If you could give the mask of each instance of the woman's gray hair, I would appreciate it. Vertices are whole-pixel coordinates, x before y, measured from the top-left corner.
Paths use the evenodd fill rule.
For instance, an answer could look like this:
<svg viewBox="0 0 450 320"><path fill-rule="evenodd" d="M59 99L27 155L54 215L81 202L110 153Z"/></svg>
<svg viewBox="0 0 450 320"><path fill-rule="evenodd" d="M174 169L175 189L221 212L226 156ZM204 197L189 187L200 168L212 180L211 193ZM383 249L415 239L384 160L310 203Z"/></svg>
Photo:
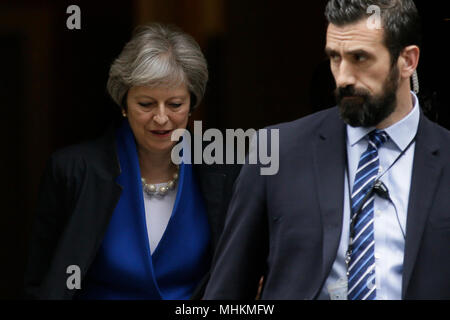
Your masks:
<svg viewBox="0 0 450 320"><path fill-rule="evenodd" d="M207 63L199 46L193 38L175 27L153 23L148 25L137 27L131 39L125 46L120 54L111 65L107 87L108 92L114 101L121 107L126 109L126 95L129 89L134 86L146 86L153 87L162 86L175 87L185 83L191 96L191 110L198 106L203 97L208 79Z"/></svg>

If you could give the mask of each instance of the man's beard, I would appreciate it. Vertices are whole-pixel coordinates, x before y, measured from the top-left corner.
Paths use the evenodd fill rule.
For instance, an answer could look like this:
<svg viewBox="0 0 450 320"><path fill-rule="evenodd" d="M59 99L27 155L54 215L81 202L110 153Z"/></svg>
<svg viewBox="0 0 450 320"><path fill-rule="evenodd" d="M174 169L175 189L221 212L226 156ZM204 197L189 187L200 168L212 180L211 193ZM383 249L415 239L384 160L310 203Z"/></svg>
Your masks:
<svg viewBox="0 0 450 320"><path fill-rule="evenodd" d="M371 95L369 91L365 89L355 89L354 85L336 88L335 93L336 100L339 107L340 114L343 121L353 127L374 127L391 115L394 111L396 107L396 94L398 87L398 77L399 73L398 68L395 64L391 69L388 76L383 85L382 93L378 95ZM346 97L350 97L351 98L343 99Z"/></svg>

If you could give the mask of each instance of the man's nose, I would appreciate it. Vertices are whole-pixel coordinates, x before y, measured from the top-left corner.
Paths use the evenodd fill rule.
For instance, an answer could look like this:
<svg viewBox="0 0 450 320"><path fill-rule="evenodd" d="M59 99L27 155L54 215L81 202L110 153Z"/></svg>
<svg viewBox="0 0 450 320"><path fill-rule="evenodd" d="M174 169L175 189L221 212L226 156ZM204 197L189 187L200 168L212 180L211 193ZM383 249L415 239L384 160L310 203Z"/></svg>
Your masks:
<svg viewBox="0 0 450 320"><path fill-rule="evenodd" d="M336 83L337 87L346 87L351 85L355 85L356 80L352 66L347 62L344 59L339 66L338 71L336 77Z"/></svg>
<svg viewBox="0 0 450 320"><path fill-rule="evenodd" d="M166 109L164 105L159 105L154 116L154 121L160 125L164 125L168 120L168 115L167 117Z"/></svg>

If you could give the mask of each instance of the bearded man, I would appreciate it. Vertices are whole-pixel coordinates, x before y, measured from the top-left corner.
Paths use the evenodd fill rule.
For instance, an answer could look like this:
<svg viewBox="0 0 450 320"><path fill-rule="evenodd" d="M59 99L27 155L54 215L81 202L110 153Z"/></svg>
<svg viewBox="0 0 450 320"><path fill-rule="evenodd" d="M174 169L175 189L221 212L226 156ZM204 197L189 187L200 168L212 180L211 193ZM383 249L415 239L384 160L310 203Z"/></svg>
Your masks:
<svg viewBox="0 0 450 320"><path fill-rule="evenodd" d="M411 80L419 63L420 49L419 16L413 0L330 0L325 11L328 23L325 52L330 59L330 65L336 84L337 107L291 122L271 127L279 129L279 174L261 177L258 165L245 165L236 183L225 226L214 261L211 277L205 293L204 299L252 299L255 295L261 275L264 280L260 294L261 299L347 299L351 300L450 299L450 133L427 119L421 111L417 96L411 89ZM373 23L373 16L369 14L371 5L380 10L380 24Z"/></svg>

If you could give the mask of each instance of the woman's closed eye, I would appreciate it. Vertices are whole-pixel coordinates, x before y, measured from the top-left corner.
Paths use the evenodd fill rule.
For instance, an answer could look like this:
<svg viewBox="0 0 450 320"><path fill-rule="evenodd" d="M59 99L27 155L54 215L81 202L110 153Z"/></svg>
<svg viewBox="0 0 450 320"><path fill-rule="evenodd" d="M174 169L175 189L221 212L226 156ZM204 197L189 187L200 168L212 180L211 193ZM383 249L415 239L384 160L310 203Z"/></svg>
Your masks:
<svg viewBox="0 0 450 320"><path fill-rule="evenodd" d="M152 105L154 103L152 102L139 102L138 104L143 107L148 107Z"/></svg>
<svg viewBox="0 0 450 320"><path fill-rule="evenodd" d="M143 107L149 107L153 105L155 103L151 102L139 102L138 104ZM177 108L179 107L183 104L181 103L170 103L168 104L170 107Z"/></svg>

